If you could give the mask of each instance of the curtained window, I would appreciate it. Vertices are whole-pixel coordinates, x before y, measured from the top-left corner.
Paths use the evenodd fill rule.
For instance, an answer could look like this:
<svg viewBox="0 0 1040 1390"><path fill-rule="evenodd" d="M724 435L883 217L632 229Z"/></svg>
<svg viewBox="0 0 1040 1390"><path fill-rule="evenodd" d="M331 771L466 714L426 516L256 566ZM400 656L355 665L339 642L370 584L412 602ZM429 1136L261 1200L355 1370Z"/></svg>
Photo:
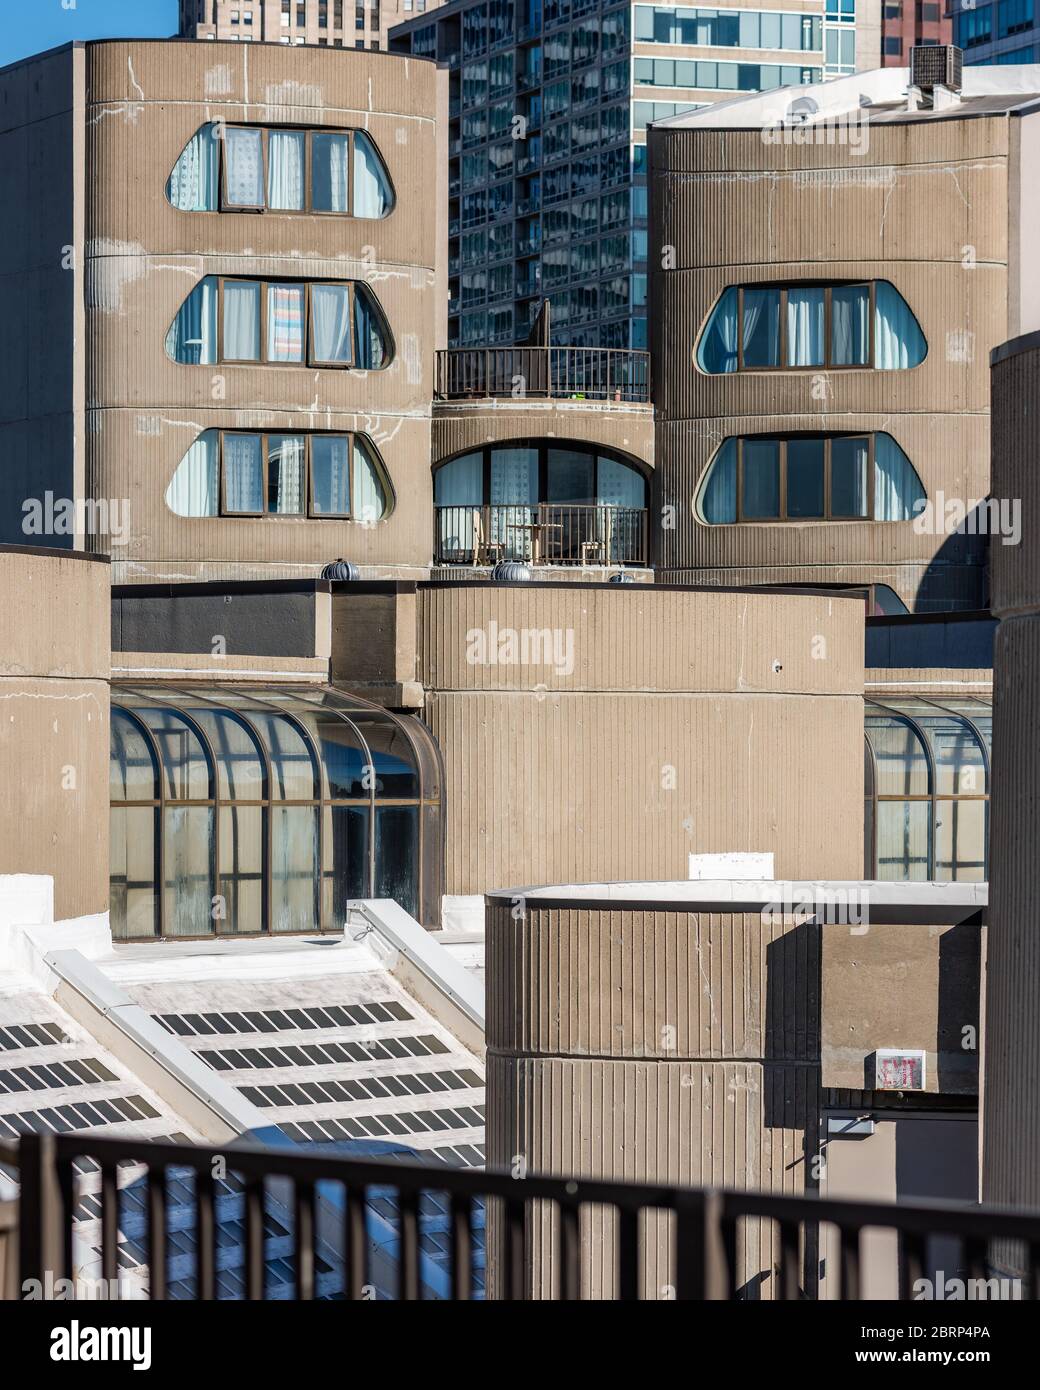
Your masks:
<svg viewBox="0 0 1040 1390"><path fill-rule="evenodd" d="M265 202L264 175L263 134L259 129L227 127L224 133L224 202L228 207L262 208Z"/></svg>
<svg viewBox="0 0 1040 1390"><path fill-rule="evenodd" d="M880 432L874 435L811 435L771 438L754 436L725 439L706 470L698 492L697 514L707 525L730 524L740 521L841 521L870 520L882 522L911 520L926 495L911 461L889 434Z"/></svg>
<svg viewBox="0 0 1040 1390"><path fill-rule="evenodd" d="M312 205L315 212L344 213L348 211L348 201L350 158L350 135L315 134L312 138Z"/></svg>
<svg viewBox="0 0 1040 1390"><path fill-rule="evenodd" d="M198 437L185 453L167 489L166 504L175 515L190 517L225 515L291 517L346 517L372 525L387 514L393 497L383 462L371 441L359 435L318 432L255 434L209 430Z"/></svg>
<svg viewBox="0 0 1040 1390"><path fill-rule="evenodd" d="M267 361L302 363L305 314L305 287L301 285L268 285L267 290Z"/></svg>
<svg viewBox="0 0 1040 1390"><path fill-rule="evenodd" d="M722 292L705 325L696 352L696 365L707 374L720 374L782 366L793 369L876 367L879 371L911 368L923 361L927 348L922 330L908 304L889 281L850 285L729 286Z"/></svg>
<svg viewBox="0 0 1040 1390"><path fill-rule="evenodd" d="M219 208L220 186L220 157L221 143L217 137L216 124L207 124L194 135L178 158L167 184L166 196L174 207L182 211L215 211Z"/></svg>
<svg viewBox="0 0 1040 1390"><path fill-rule="evenodd" d="M351 359L351 309L349 288L344 285L313 285L311 292L311 357L314 362L348 364Z"/></svg>
<svg viewBox="0 0 1040 1390"><path fill-rule="evenodd" d="M260 361L260 344L261 286L255 282L228 281L223 284L222 349L222 361Z"/></svg>
<svg viewBox="0 0 1040 1390"><path fill-rule="evenodd" d="M325 131L221 124L213 122L202 126L185 145L166 183L168 201L179 210L193 212L242 211L319 212L379 220L393 210L394 197L388 171L372 137L363 131Z"/></svg>
<svg viewBox="0 0 1040 1390"><path fill-rule="evenodd" d="M312 365L382 370L392 359L392 342L383 314L369 288L353 283L273 283L205 277L184 301L166 337L166 353L181 364L256 363L303 365L308 360Z"/></svg>
<svg viewBox="0 0 1040 1390"><path fill-rule="evenodd" d="M262 440L260 435L225 434L223 440L224 491L224 511L230 513L261 514L264 509L264 476Z"/></svg>
<svg viewBox="0 0 1040 1390"><path fill-rule="evenodd" d="M269 135L268 150L268 205L272 210L296 211L305 209L306 203L305 189L306 137L304 132L272 130Z"/></svg>
<svg viewBox="0 0 1040 1390"><path fill-rule="evenodd" d="M354 215L359 218L374 219L385 217L392 208L393 198L387 173L371 139L360 130L354 133L354 166L353 181Z"/></svg>
<svg viewBox="0 0 1040 1390"><path fill-rule="evenodd" d="M306 509L306 439L302 436L270 435L267 441L267 510L269 514L288 515L302 515Z"/></svg>
<svg viewBox="0 0 1040 1390"><path fill-rule="evenodd" d="M345 436L315 436L312 440L312 489L311 506L315 516L350 516L350 468L351 456L349 439Z"/></svg>

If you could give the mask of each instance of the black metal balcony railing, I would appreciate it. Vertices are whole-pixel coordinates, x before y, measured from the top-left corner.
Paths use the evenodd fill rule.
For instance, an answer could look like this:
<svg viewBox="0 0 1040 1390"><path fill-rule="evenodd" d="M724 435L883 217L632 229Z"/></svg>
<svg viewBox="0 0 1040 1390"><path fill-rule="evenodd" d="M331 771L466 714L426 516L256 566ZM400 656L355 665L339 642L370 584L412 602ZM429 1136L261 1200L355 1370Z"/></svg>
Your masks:
<svg viewBox="0 0 1040 1390"><path fill-rule="evenodd" d="M647 509L600 504L543 503L539 504L448 505L435 507L435 550L437 563L480 565L511 559L550 565L615 565L642 566L648 564L648 516Z"/></svg>
<svg viewBox="0 0 1040 1390"><path fill-rule="evenodd" d="M646 351L564 347L512 347L499 349L473 348L440 350L437 355L436 394L442 399L488 396L520 397L531 396L604 401L649 403L650 397L650 356Z"/></svg>
<svg viewBox="0 0 1040 1390"><path fill-rule="evenodd" d="M296 1298L328 1297L468 1300L474 1296L474 1232L488 1216L492 1293L516 1301L530 1296L528 1258L534 1225L548 1216L556 1297L573 1300L589 1293L584 1280L591 1263L615 1275L607 1295L630 1301L646 1296L641 1241L659 1222L656 1213L672 1213L668 1237L672 1277L667 1296L679 1299L734 1301L746 1296L737 1259L747 1223L763 1223L764 1277L774 1297L791 1301L812 1293L814 1257L825 1238L835 1251L826 1297L863 1299L871 1258L861 1239L866 1229L895 1232L899 1299L919 1297L914 1285L931 1276L934 1240L943 1240L944 1274L972 1280L981 1298L1009 1296L992 1287L991 1247L1012 1250L1026 1272L1015 1295L1029 1301L1040 1297L1040 1214L932 1203L897 1204L540 1177L338 1157L285 1149L224 1149L73 1134L23 1136L12 1157L19 1170L18 1286L37 1280L45 1290L74 1272L74 1224L83 1213L84 1159L91 1179L90 1214L97 1220L99 1268L110 1298L120 1298L128 1193L138 1187L140 1199L133 1237L153 1301L168 1298L171 1263L189 1235L196 1246L188 1296L211 1301L218 1294L218 1279L238 1258L241 1295L252 1301L266 1298L270 1211L277 1202L279 1263L290 1265ZM429 1257L423 1251L426 1215L434 1198L446 1213L446 1255L431 1286ZM215 1173L224 1171L237 1184L244 1215L231 1214ZM596 1229L604 1246L583 1262L582 1251ZM594 1219L605 1207L615 1213L612 1224ZM376 1219L383 1236L372 1236Z"/></svg>

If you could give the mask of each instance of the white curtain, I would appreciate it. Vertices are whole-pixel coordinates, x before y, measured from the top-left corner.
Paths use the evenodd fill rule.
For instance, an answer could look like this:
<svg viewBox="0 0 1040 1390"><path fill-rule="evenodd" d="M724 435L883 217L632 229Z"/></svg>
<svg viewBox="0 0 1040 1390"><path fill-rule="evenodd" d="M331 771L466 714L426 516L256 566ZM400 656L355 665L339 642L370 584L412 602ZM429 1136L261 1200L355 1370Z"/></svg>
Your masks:
<svg viewBox="0 0 1040 1390"><path fill-rule="evenodd" d="M270 436L268 452L269 487L275 495L269 505L269 510L281 515L300 515L304 512L305 440L299 436Z"/></svg>
<svg viewBox="0 0 1040 1390"><path fill-rule="evenodd" d="M489 539L503 544L508 555L527 556L530 551L532 532L528 528L533 525L538 497L538 458L536 450L523 448L495 448L491 455L491 505Z"/></svg>
<svg viewBox="0 0 1040 1390"><path fill-rule="evenodd" d="M179 311L167 335L166 348L168 355L180 364L215 364L217 360L217 313L218 291L215 277L206 277L192 290Z"/></svg>
<svg viewBox="0 0 1040 1390"><path fill-rule="evenodd" d="M920 326L905 300L891 284L885 281L877 281L875 289L875 365L878 369L890 370L903 369L918 365L924 358L926 345Z"/></svg>
<svg viewBox="0 0 1040 1390"><path fill-rule="evenodd" d="M255 129L226 127L224 136L226 167L226 195L228 204L237 207L264 207L264 194L263 141L262 131Z"/></svg>
<svg viewBox="0 0 1040 1390"><path fill-rule="evenodd" d="M243 435L225 434L223 446L226 508L231 512L262 512L264 508L261 437L257 435Z"/></svg>
<svg viewBox="0 0 1040 1390"><path fill-rule="evenodd" d="M831 443L831 502L833 515L843 517L866 517L868 503L868 467L869 453L867 437L835 437Z"/></svg>
<svg viewBox="0 0 1040 1390"><path fill-rule="evenodd" d="M260 356L260 285L248 282L225 282L223 296L223 361L258 361Z"/></svg>
<svg viewBox="0 0 1040 1390"><path fill-rule="evenodd" d="M268 139L268 204L270 208L281 210L302 210L305 205L304 187L305 169L305 132L271 130Z"/></svg>
<svg viewBox="0 0 1040 1390"><path fill-rule="evenodd" d="M875 476L874 521L904 521L913 519L915 504L924 500L925 494L919 478L909 459L892 438L883 432L875 435Z"/></svg>
<svg viewBox="0 0 1040 1390"><path fill-rule="evenodd" d="M704 521L710 524L722 524L735 523L737 516L736 491L737 478L736 459L736 439L730 438L724 441L711 465L701 494L700 511Z"/></svg>
<svg viewBox="0 0 1040 1390"><path fill-rule="evenodd" d="M867 365L869 361L869 292L865 286L835 287L832 291L831 316L831 365Z"/></svg>
<svg viewBox="0 0 1040 1390"><path fill-rule="evenodd" d="M367 135L359 131L354 136L353 212L355 217L375 219L385 216L389 210L391 199L389 182L381 160L373 144Z"/></svg>
<svg viewBox="0 0 1040 1390"><path fill-rule="evenodd" d="M822 365L824 360L824 290L813 288L789 289L787 297L786 338L787 365L793 367L806 367Z"/></svg>
<svg viewBox="0 0 1040 1390"><path fill-rule="evenodd" d="M746 366L768 366L777 365L779 360L778 319L779 295L777 291L745 289L743 297L743 350ZM748 353L764 309L768 315L765 353L759 352L755 361L748 363Z"/></svg>
<svg viewBox="0 0 1040 1390"><path fill-rule="evenodd" d="M725 290L720 299L702 339L699 351L699 365L706 373L721 374L736 372L738 363L738 291L734 286Z"/></svg>
<svg viewBox="0 0 1040 1390"><path fill-rule="evenodd" d="M312 202L315 211L346 213L348 209L349 135L317 133L312 137Z"/></svg>
<svg viewBox="0 0 1040 1390"><path fill-rule="evenodd" d="M641 559L642 509L645 504L645 481L636 469L612 459L601 456L598 460L597 495L598 508L597 515L598 525L597 536L603 548L604 557L611 562L626 563Z"/></svg>
<svg viewBox="0 0 1040 1390"><path fill-rule="evenodd" d="M215 125L209 124L202 127L190 140L178 159L167 184L167 196L173 206L183 211L216 211L219 206L219 167L220 143L215 137Z"/></svg>
<svg viewBox="0 0 1040 1390"><path fill-rule="evenodd" d="M302 362L305 307L305 291L302 285L272 285L268 287L267 341L267 360L271 362Z"/></svg>
<svg viewBox="0 0 1040 1390"><path fill-rule="evenodd" d="M348 440L346 436L313 436L312 441L312 507L315 515L341 515L346 516L350 514L350 461L348 453Z"/></svg>
<svg viewBox="0 0 1040 1390"><path fill-rule="evenodd" d="M350 363L351 332L350 295L347 286L325 285L314 285L312 289L312 308L313 324L312 331L314 360L321 362Z"/></svg>
<svg viewBox="0 0 1040 1390"><path fill-rule="evenodd" d="M385 494L375 462L359 439L355 439L353 455L353 501L352 514L354 520L366 523L378 521L385 511Z"/></svg>
<svg viewBox="0 0 1040 1390"><path fill-rule="evenodd" d="M209 430L201 434L190 447L178 466L165 494L166 505L177 515L188 517L214 516L218 514L218 465L219 435L216 430Z"/></svg>

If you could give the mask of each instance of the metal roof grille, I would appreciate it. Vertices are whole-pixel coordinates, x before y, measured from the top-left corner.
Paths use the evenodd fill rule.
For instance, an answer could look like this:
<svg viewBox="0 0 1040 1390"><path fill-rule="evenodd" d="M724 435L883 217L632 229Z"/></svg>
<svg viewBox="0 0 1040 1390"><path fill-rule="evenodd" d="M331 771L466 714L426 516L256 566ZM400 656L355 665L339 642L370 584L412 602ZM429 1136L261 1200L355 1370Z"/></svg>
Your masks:
<svg viewBox="0 0 1040 1390"><path fill-rule="evenodd" d="M350 1080L325 1080L321 1082L241 1087L242 1093L252 1102L260 1107L344 1103L408 1095L421 1095L453 1089L479 1089L483 1084L475 1072L442 1072L358 1078Z"/></svg>
<svg viewBox="0 0 1040 1390"><path fill-rule="evenodd" d="M60 1044L66 1039L62 1029L52 1022L42 1023L9 1024L0 1028L0 1050L20 1050L32 1047Z"/></svg>
<svg viewBox="0 0 1040 1390"><path fill-rule="evenodd" d="M119 1078L94 1058L78 1059L71 1058L66 1061L20 1067L0 1068L0 1095L47 1089L61 1089L88 1084L114 1082Z"/></svg>
<svg viewBox="0 0 1040 1390"><path fill-rule="evenodd" d="M259 1011L234 1011L156 1015L157 1021L178 1037L287 1032L305 1030L336 1029L413 1020L414 1016L400 1003L393 999L357 1004Z"/></svg>
<svg viewBox="0 0 1040 1390"><path fill-rule="evenodd" d="M284 1046L279 1048L243 1048L231 1050L198 1050L195 1055L217 1070L223 1071L388 1061L447 1053L449 1049L443 1041L432 1035L377 1039L354 1043L327 1043L320 1045Z"/></svg>
<svg viewBox="0 0 1040 1390"><path fill-rule="evenodd" d="M480 1127L484 1122L483 1106L424 1111L419 1113L410 1112L384 1113L306 1121L300 1124L286 1124L281 1126L287 1134L301 1142L323 1142L327 1140L376 1138Z"/></svg>
<svg viewBox="0 0 1040 1390"><path fill-rule="evenodd" d="M65 1133L159 1117L159 1112L140 1096L130 1096L88 1101L9 1114L0 1114L0 1137L18 1138L22 1133Z"/></svg>

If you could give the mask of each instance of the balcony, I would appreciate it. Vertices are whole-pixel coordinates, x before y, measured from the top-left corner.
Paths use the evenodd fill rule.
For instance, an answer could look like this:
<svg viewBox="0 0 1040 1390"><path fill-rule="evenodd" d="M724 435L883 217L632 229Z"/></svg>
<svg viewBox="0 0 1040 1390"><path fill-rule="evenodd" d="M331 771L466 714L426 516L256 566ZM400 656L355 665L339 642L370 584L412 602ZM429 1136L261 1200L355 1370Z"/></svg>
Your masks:
<svg viewBox="0 0 1040 1390"><path fill-rule="evenodd" d="M98 1211L97 1267L113 1301L125 1293L119 1275L127 1223L140 1243L149 1301L172 1298L170 1264L187 1244L196 1270L179 1295L207 1301L218 1297L218 1273L233 1271L247 1300L267 1299L268 1220L280 1221L296 1298L469 1300L484 1297L483 1269L488 1250L488 1297L529 1300L544 1264L557 1276L544 1282L553 1298L660 1299L645 1277L649 1227L666 1214L664 1259L674 1272L671 1297L680 1301L744 1301L737 1259L749 1223L762 1222L776 1254L764 1280L776 1300L865 1300L880 1268L890 1269L899 1301L918 1301L917 1281L930 1272L937 1239L952 1241L946 1268L972 1281L982 1302L1010 1297L990 1275L1002 1245L1021 1251L1020 1298L1034 1301L1039 1282L1040 1216L1034 1212L935 1201L894 1203L740 1190L714 1190L490 1171L246 1145L228 1148L79 1133L25 1135L15 1144L0 1140L0 1157L19 1172L20 1199L0 1205L0 1258L18 1241L17 1277L0 1286L0 1297L8 1298L31 1282L47 1291L75 1277L73 1232L83 1216L85 1158L99 1177L91 1201ZM443 1255L431 1256L421 1237L433 1228L443 1234ZM832 1249L821 1288L820 1264L809 1252ZM883 1251L875 1232L889 1233Z"/></svg>
<svg viewBox="0 0 1040 1390"><path fill-rule="evenodd" d="M507 559L556 566L593 566L608 565L645 566L648 562L646 509L603 504L541 503L536 505L508 504L439 506L435 508L435 564L479 566Z"/></svg>
<svg viewBox="0 0 1040 1390"><path fill-rule="evenodd" d="M650 400L650 358L646 351L558 347L509 347L440 350L437 354L436 396L443 401L476 397L516 397L519 381L524 396L607 402L633 402L647 405Z"/></svg>

